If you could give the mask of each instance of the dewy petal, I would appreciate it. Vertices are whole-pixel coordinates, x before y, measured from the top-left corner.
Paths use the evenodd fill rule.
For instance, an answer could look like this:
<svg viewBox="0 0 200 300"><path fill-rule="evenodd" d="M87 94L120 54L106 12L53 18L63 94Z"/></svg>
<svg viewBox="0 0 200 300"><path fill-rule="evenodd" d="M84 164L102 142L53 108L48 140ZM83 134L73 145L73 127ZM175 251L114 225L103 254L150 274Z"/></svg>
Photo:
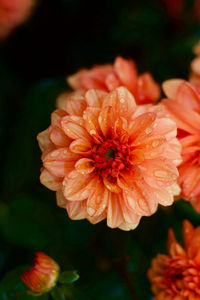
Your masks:
<svg viewBox="0 0 200 300"><path fill-rule="evenodd" d="M165 117L163 118L159 118L155 123L153 126L153 130L152 135L160 135L164 137L165 137L166 140L170 140L175 137L176 137L177 133L177 127L175 122L169 118Z"/></svg>
<svg viewBox="0 0 200 300"><path fill-rule="evenodd" d="M101 129L99 125L98 119L100 111L100 109L98 108L89 107L84 111L83 118L85 122L85 127L90 135L99 143L102 142L102 134Z"/></svg>
<svg viewBox="0 0 200 300"><path fill-rule="evenodd" d="M103 180L103 182L106 188L110 191L114 193L120 193L121 191L121 190L118 185L112 182L108 179L104 177Z"/></svg>
<svg viewBox="0 0 200 300"><path fill-rule="evenodd" d="M67 148L59 148L49 153L44 157L43 162L44 166L49 172L58 177L63 177L71 171L74 167L75 162L79 157L77 154L73 153Z"/></svg>
<svg viewBox="0 0 200 300"><path fill-rule="evenodd" d="M124 223L125 220L124 219L122 210L120 200L120 194L110 193L108 199L107 216L107 225L112 228L116 228L116 227L120 226L120 224Z"/></svg>
<svg viewBox="0 0 200 300"><path fill-rule="evenodd" d="M125 86L133 93L135 92L137 81L137 70L135 64L132 60L128 60L124 59L121 57L117 57L114 63L114 68L123 86Z"/></svg>
<svg viewBox="0 0 200 300"><path fill-rule="evenodd" d="M90 141L82 139L77 139L72 142L71 141L70 147L69 147L72 152L85 156L86 154L86 156L91 154L92 153L91 151L92 143L90 143Z"/></svg>
<svg viewBox="0 0 200 300"><path fill-rule="evenodd" d="M71 122L67 119L69 118L63 118L61 122L61 123L63 130L67 135L69 137L73 139L83 139L90 140L90 136L87 131L83 126L81 126L76 122Z"/></svg>
<svg viewBox="0 0 200 300"><path fill-rule="evenodd" d="M76 162L75 167L78 172L82 174L88 174L92 172L95 168L95 164L94 160L87 158L82 158L80 159Z"/></svg>
<svg viewBox="0 0 200 300"><path fill-rule="evenodd" d="M69 115L82 116L83 112L84 111L86 107L86 103L83 94L79 92L74 92L69 95L67 100L66 103L66 110Z"/></svg>
<svg viewBox="0 0 200 300"><path fill-rule="evenodd" d="M70 201L68 200L66 204L66 208L69 216L72 220L79 220L87 218L86 201Z"/></svg>
<svg viewBox="0 0 200 300"><path fill-rule="evenodd" d="M108 93L102 90L98 90L92 89L90 90L88 90L85 95L85 100L89 107L92 107L101 108L102 104L104 99L107 94Z"/></svg>
<svg viewBox="0 0 200 300"><path fill-rule="evenodd" d="M171 80L167 80L163 82L162 87L163 90L166 96L171 99L175 99L176 97L177 91L180 85L184 82L185 82L184 80L180 79L169 79Z"/></svg>
<svg viewBox="0 0 200 300"><path fill-rule="evenodd" d="M40 182L45 186L51 190L56 191L61 190L62 186L62 178L52 175L49 171L44 168L41 173L40 178Z"/></svg>
<svg viewBox="0 0 200 300"><path fill-rule="evenodd" d="M126 222L120 225L121 230L123 228L125 230L135 229L138 225L141 218L138 214L133 212L133 210L131 210L126 206L124 202L124 198L122 197L120 197L120 201L123 215L125 221Z"/></svg>
<svg viewBox="0 0 200 300"><path fill-rule="evenodd" d="M139 150L140 148L143 153L144 159L152 159L156 157L159 157L162 153L164 149L165 143L166 141L164 136L152 136L145 139L144 142L137 146ZM168 147L168 144L167 145Z"/></svg>
<svg viewBox="0 0 200 300"><path fill-rule="evenodd" d="M155 158L157 159L146 160L142 163L141 168L142 173L144 177L145 182L150 186L154 188L158 188L158 189L162 187L165 188L171 185L175 182L178 177L178 172L174 164L169 161L163 159Z"/></svg>
<svg viewBox="0 0 200 300"><path fill-rule="evenodd" d="M100 113L98 119L99 125L103 134L105 138L111 138L113 136L114 130L114 115L113 108L110 106L106 106L108 107L103 108Z"/></svg>
<svg viewBox="0 0 200 300"><path fill-rule="evenodd" d="M154 122L156 118L156 114L155 113L147 112L137 117L130 123L129 128L129 142L135 145L139 144L144 141L144 139L150 135L152 133L153 129Z"/></svg>
<svg viewBox="0 0 200 300"><path fill-rule="evenodd" d="M49 135L51 140L54 144L55 145L59 147L66 147L70 145L71 139L67 136L65 134L62 129L56 126L52 127L49 131Z"/></svg>
<svg viewBox="0 0 200 300"><path fill-rule="evenodd" d="M87 199L92 192L95 188L95 183L97 179L97 176L93 174L83 175L76 171L75 170L73 177L74 178L65 177L63 183L63 193L66 198L67 199L71 201L81 201Z"/></svg>
<svg viewBox="0 0 200 300"><path fill-rule="evenodd" d="M95 188L93 192L93 193L90 194L87 201L87 211L89 215L89 216L93 217L101 215L105 210L107 206L107 202L109 197L110 192L106 189L100 178L98 178L96 182Z"/></svg>
<svg viewBox="0 0 200 300"><path fill-rule="evenodd" d="M132 115L136 109L136 103L134 98L132 94L124 87L118 87L118 88L108 94L104 99L103 104L103 108L107 106L111 106L112 107L114 112L115 112L115 118L123 117L127 119L129 119Z"/></svg>

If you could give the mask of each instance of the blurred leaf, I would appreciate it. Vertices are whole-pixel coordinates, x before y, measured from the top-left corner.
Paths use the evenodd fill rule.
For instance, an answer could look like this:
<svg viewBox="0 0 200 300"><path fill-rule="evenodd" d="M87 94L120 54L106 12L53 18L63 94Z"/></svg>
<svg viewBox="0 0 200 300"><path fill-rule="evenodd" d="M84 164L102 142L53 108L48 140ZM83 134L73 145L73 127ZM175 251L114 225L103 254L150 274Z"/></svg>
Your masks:
<svg viewBox="0 0 200 300"><path fill-rule="evenodd" d="M73 270L74 271L65 271L60 274L58 280L61 283L72 283L79 279L79 275L78 275L77 271Z"/></svg>
<svg viewBox="0 0 200 300"><path fill-rule="evenodd" d="M54 300L64 300L66 299L63 292L62 291L62 290L57 287L54 287L51 291L51 295Z"/></svg>

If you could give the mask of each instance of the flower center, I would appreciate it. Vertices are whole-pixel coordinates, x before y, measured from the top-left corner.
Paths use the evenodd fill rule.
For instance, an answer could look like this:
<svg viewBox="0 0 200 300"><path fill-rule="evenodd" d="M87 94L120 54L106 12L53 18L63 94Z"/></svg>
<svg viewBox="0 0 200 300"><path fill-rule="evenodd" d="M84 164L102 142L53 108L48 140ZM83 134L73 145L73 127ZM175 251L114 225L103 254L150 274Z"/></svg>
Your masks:
<svg viewBox="0 0 200 300"><path fill-rule="evenodd" d="M121 171L130 166L129 160L130 151L130 147L127 143L123 144L118 140L106 140L108 141L104 141L101 145L95 145L93 149L93 153L92 155L96 165L96 167L102 177L111 177L116 179Z"/></svg>

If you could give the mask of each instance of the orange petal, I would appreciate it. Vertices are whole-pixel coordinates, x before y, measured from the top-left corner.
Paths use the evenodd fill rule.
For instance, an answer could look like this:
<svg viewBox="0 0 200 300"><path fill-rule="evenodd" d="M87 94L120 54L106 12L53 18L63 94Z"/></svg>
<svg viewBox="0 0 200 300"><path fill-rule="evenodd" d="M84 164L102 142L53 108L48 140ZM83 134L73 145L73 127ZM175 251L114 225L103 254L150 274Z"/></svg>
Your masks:
<svg viewBox="0 0 200 300"><path fill-rule="evenodd" d="M118 87L118 88L108 94L105 98L103 104L103 108L107 106L111 106L112 107L114 112L115 112L115 118L123 117L126 119L131 117L134 112L136 108L136 103L134 98L132 94L124 87Z"/></svg>
<svg viewBox="0 0 200 300"><path fill-rule="evenodd" d="M105 82L109 91L111 91L115 89L121 85L121 83L119 79L115 73L114 72L109 74L108 75L106 78Z"/></svg>
<svg viewBox="0 0 200 300"><path fill-rule="evenodd" d="M177 91L177 100L179 103L192 110L197 110L199 113L200 107L200 97L196 89L188 82L184 82L184 83L180 85Z"/></svg>
<svg viewBox="0 0 200 300"><path fill-rule="evenodd" d="M163 82L162 87L163 90L166 96L171 99L176 99L176 97L177 91L180 85L184 82L185 82L184 80L180 79L169 79L171 80L167 80Z"/></svg>
<svg viewBox="0 0 200 300"><path fill-rule="evenodd" d="M89 107L93 107L100 108L102 107L102 104L106 95L107 95L107 92L103 91L104 90L100 90L90 89L92 90L88 90L85 95L85 99Z"/></svg>
<svg viewBox="0 0 200 300"><path fill-rule="evenodd" d="M137 87L138 104L153 103L160 99L161 93L159 84L155 82L155 81L150 73L146 72L138 77L138 83L137 81L138 89Z"/></svg>
<svg viewBox="0 0 200 300"><path fill-rule="evenodd" d="M82 174L88 174L92 172L95 168L95 163L92 159L86 158L82 158L78 160L75 165L76 170Z"/></svg>
<svg viewBox="0 0 200 300"><path fill-rule="evenodd" d="M67 136L64 134L63 130L56 126L55 126L51 128L49 135L51 140L54 144L55 145L59 147L65 147L70 145L71 139Z"/></svg>
<svg viewBox="0 0 200 300"><path fill-rule="evenodd" d="M120 202L120 194L110 193L109 196L108 200L107 215L107 225L112 228L115 228L121 225L125 221L124 219L122 210Z"/></svg>
<svg viewBox="0 0 200 300"><path fill-rule="evenodd" d="M87 199L91 194L95 188L95 183L98 177L93 174L91 174L83 175L76 171L76 175L74 171L74 173L73 178L65 177L63 183L64 188L63 193L65 197L66 198L71 201L81 201Z"/></svg>
<svg viewBox="0 0 200 300"><path fill-rule="evenodd" d="M120 193L121 191L121 190L118 186L118 185L110 181L106 178L103 178L103 182L106 188L110 191L114 193Z"/></svg>
<svg viewBox="0 0 200 300"><path fill-rule="evenodd" d="M40 176L40 182L49 189L55 191L61 190L62 186L62 179L59 177L57 177L51 174L48 170L44 169L43 169Z"/></svg>
<svg viewBox="0 0 200 300"><path fill-rule="evenodd" d="M174 165L174 164L169 161L164 160L157 158L155 159L149 159L144 161L141 165L141 170L144 177L145 182L150 186L154 188L168 187L169 186L175 183L179 175L177 169Z"/></svg>
<svg viewBox="0 0 200 300"><path fill-rule="evenodd" d="M66 204L66 208L69 216L72 220L79 220L87 218L86 201L70 201L68 200Z"/></svg>
<svg viewBox="0 0 200 300"><path fill-rule="evenodd" d="M51 125L60 127L60 123L61 119L67 115L66 111L65 111L61 109L58 109L54 111L51 115Z"/></svg>
<svg viewBox="0 0 200 300"><path fill-rule="evenodd" d="M63 118L61 123L63 131L67 134L67 136L73 139L83 139L90 140L90 136L85 128L81 126L77 123L76 122L72 122L68 121L68 117L67 119Z"/></svg>
<svg viewBox="0 0 200 300"><path fill-rule="evenodd" d="M106 106L108 107L103 108L100 113L98 119L99 125L102 131L105 138L111 138L113 136L114 130L114 115L113 108L110 106Z"/></svg>
<svg viewBox="0 0 200 300"><path fill-rule="evenodd" d="M75 92L68 95L68 98L66 102L66 110L69 115L82 116L83 112L85 109L87 105L85 101L84 96L79 92Z"/></svg>
<svg viewBox="0 0 200 300"><path fill-rule="evenodd" d="M57 206L61 207L62 208L66 208L67 198L66 200L62 192L56 192L56 200Z"/></svg>
<svg viewBox="0 0 200 300"><path fill-rule="evenodd" d="M129 130L129 134L130 136L129 141L134 145L140 144L147 137L152 133L153 129L154 122L156 118L156 114L155 113L147 112L137 117L130 123Z"/></svg>
<svg viewBox="0 0 200 300"><path fill-rule="evenodd" d="M69 147L72 152L83 155L87 155L91 154L91 150L92 144L91 145L90 141L81 139L76 139L78 140L74 140L70 145L70 147Z"/></svg>
<svg viewBox="0 0 200 300"><path fill-rule="evenodd" d="M67 174L73 169L75 162L79 157L77 154L73 153L67 148L62 148L52 151L45 156L43 160L44 167L51 173L56 176L60 177L64 177Z"/></svg>
<svg viewBox="0 0 200 300"><path fill-rule="evenodd" d="M54 146L53 144L49 138L49 129L47 129L43 131L38 134L37 137L38 143L40 148L42 152L44 152L53 150Z"/></svg>
<svg viewBox="0 0 200 300"><path fill-rule="evenodd" d="M114 68L122 84L122 85L126 86L133 94L135 92L137 81L137 70L135 64L132 60L128 60L124 59L121 57L117 57L114 63Z"/></svg>
<svg viewBox="0 0 200 300"><path fill-rule="evenodd" d="M183 223L183 234L186 251L188 249L190 245L194 235L194 228L192 224L187 220L184 220Z"/></svg>
<svg viewBox="0 0 200 300"><path fill-rule="evenodd" d="M102 134L101 129L99 125L98 119L100 111L100 109L98 108L92 107L88 107L84 112L83 116L85 123L85 127L90 135L95 139L95 141L99 143L102 142Z"/></svg>
<svg viewBox="0 0 200 300"><path fill-rule="evenodd" d="M191 68L192 72L193 72L198 75L200 75L200 58L198 55L196 58L192 60L191 64Z"/></svg>
<svg viewBox="0 0 200 300"><path fill-rule="evenodd" d="M105 210L107 206L107 202L109 197L109 193L110 193L105 187L100 178L96 181L96 183L95 188L93 192L89 197L87 203L87 210L88 214L92 217L101 215Z"/></svg>

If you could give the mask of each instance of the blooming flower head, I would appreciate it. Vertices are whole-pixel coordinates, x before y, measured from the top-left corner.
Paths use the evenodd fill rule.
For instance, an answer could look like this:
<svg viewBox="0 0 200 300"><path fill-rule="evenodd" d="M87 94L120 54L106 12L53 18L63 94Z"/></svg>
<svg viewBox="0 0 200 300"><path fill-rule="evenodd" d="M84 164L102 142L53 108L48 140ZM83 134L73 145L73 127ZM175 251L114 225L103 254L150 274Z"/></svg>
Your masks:
<svg viewBox="0 0 200 300"><path fill-rule="evenodd" d="M173 196L179 194L179 188L176 183L178 172L176 167L180 162L180 145L176 138L176 123L167 117L162 105L155 106L151 105L137 106L131 93L125 87L120 87L109 93L101 90L90 90L86 92L85 97L78 93L66 97L65 110L58 109L52 113L51 126L37 136L42 153L43 167L40 179L45 186L52 190L57 191L57 197L58 205L66 208L71 219L82 219L87 218L92 224L107 218L107 225L112 228L118 227L125 230L134 229L138 224L141 217L150 215L156 211L158 203L170 206L173 202Z"/></svg>
<svg viewBox="0 0 200 300"><path fill-rule="evenodd" d="M182 153L183 161L179 168L179 175L180 173L179 181L182 192L182 196L187 200L191 201L192 204L197 211L200 212L200 140L200 94L198 89L193 86L188 82L181 80L168 80L163 85L164 91L168 98L162 101L166 107L177 124L178 130L178 137L182 145Z"/></svg>
<svg viewBox="0 0 200 300"><path fill-rule="evenodd" d="M90 89L101 89L107 91L111 91L120 86L124 86L134 95L135 99L138 104L151 103L155 103L159 99L160 95L160 87L154 80L150 73L147 72L138 76L137 71L134 61L130 59L124 59L121 57L117 57L113 65L108 64L101 66L95 66L91 69L85 69L81 70L74 75L68 77L67 80L69 84L73 89L78 90L82 90L86 91Z"/></svg>
<svg viewBox="0 0 200 300"><path fill-rule="evenodd" d="M26 20L30 13L33 5L36 1L37 0L0 0L0 39L6 37L15 27L19 25L24 21Z"/></svg>
<svg viewBox="0 0 200 300"><path fill-rule="evenodd" d="M50 289L54 287L58 277L59 271L59 267L58 265L52 258L41 252L37 252L35 258L33 267L28 271L23 273L21 277L22 280L32 291L40 293L48 292Z"/></svg>
<svg viewBox="0 0 200 300"><path fill-rule="evenodd" d="M154 300L195 300L200 299L200 226L195 229L189 221L185 220L183 223L183 235L184 239L185 249L176 241L173 230L171 229L169 230L167 246L168 250L168 255L159 254L153 259L151 267L148 271L148 277L152 285L152 291L154 295Z"/></svg>

